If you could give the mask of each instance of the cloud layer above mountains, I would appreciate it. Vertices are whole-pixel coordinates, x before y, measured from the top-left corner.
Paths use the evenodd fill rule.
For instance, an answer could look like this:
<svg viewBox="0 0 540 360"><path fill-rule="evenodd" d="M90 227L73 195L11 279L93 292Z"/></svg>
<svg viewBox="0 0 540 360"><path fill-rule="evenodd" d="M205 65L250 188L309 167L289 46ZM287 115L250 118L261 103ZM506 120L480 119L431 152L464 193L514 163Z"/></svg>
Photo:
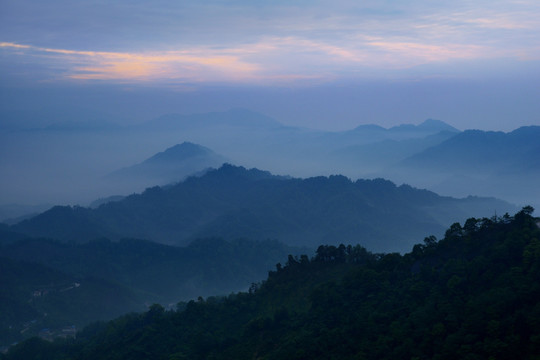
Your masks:
<svg viewBox="0 0 540 360"><path fill-rule="evenodd" d="M419 75L440 76L449 72L435 69L413 69L428 65L457 67L461 73L472 76L475 62L486 61L496 64L501 60L528 63L540 60L540 4L534 1L456 1L450 5L425 1L294 1L290 2L232 1L178 2L164 1L148 3L127 1L107 2L56 1L49 2L27 1L5 1L2 6L2 63L23 63L30 67L40 65L40 70L31 73L41 80L87 80L164 82L176 84L208 82L259 83L293 83L382 76L387 72L396 77Z"/></svg>

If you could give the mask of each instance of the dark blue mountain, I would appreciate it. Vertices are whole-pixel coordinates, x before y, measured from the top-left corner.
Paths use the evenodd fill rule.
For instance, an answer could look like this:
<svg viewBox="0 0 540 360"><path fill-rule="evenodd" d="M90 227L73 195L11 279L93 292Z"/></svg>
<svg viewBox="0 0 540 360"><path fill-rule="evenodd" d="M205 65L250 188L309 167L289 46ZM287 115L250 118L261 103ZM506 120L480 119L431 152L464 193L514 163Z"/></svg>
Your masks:
<svg viewBox="0 0 540 360"><path fill-rule="evenodd" d="M398 164L379 174L400 181L413 183L440 193L460 195L474 194L485 196L496 196L523 206L527 205L540 206L540 136L540 126L529 126L520 128L508 133L476 130L467 130L409 157Z"/></svg>
<svg viewBox="0 0 540 360"><path fill-rule="evenodd" d="M105 204L96 209L63 207L57 207L14 226L12 230L35 236L45 236L63 240L81 242L104 236L115 239L125 237L143 238L165 243L182 245L198 237L220 236L225 238L276 239L290 245L315 247L321 244L337 244L343 242L359 243L374 251L404 251L425 234L441 235L445 227L454 222L465 219L472 213L491 216L495 210L500 213L515 210L511 205L498 200L477 198L455 199L405 185L399 186L382 179L352 181L343 176L315 177L306 179L279 177L264 171L223 164L220 169L210 171L199 177L191 177L173 186L149 188L143 193Z"/></svg>
<svg viewBox="0 0 540 360"><path fill-rule="evenodd" d="M402 162L406 166L450 172L462 170L495 173L512 171L529 172L540 172L540 126L530 126L520 128L509 133L499 132L488 132L477 130L467 130L441 143L412 156Z"/></svg>

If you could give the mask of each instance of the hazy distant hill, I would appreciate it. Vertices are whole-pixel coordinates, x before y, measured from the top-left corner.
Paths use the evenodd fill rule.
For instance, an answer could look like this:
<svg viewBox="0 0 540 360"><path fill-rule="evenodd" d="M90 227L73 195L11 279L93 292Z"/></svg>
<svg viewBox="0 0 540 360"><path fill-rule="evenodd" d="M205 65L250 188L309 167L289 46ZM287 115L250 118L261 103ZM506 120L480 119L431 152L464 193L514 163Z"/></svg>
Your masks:
<svg viewBox="0 0 540 360"><path fill-rule="evenodd" d="M374 125L363 125L351 130L335 132L287 126L268 116L244 109L234 109L229 111L181 115L169 114L144 123L117 127L106 124L106 119L97 118L92 120L84 116L71 123L64 119L46 129L7 132L0 134L1 141L5 150L1 165L6 170L0 178L0 197L6 203L23 204L51 203L56 204L88 204L95 199L116 195L125 195L142 191L147 187L179 181L188 171L180 171L187 159L169 167L162 165L152 165L142 161L165 149L166 145L182 143L203 144L230 162L250 168L255 167L298 177L339 174L352 178L372 177L374 172L435 144L434 140L446 140L437 134L458 134L457 130L441 121L428 120L418 125L403 125L387 129ZM115 176L105 176L118 169L134 164L138 165L118 171ZM169 175L149 178L150 174ZM6 218L20 216L17 214L7 214Z"/></svg>
<svg viewBox="0 0 540 360"><path fill-rule="evenodd" d="M352 177L361 177L383 168L404 158L447 139L460 131L441 121L429 119L418 125L405 124L387 129L376 125L362 125L352 130L333 132L286 126L267 116L244 109L234 109L228 111L202 114L180 115L170 114L143 124L133 129L144 130L145 134L175 134L186 137L195 142L207 144L236 163L251 167L260 167L269 169L274 172L287 173L303 177L321 174L343 173ZM369 157L368 162L361 161ZM389 159L394 156L399 156L394 159Z"/></svg>
<svg viewBox="0 0 540 360"><path fill-rule="evenodd" d="M13 224L22 220L21 217L28 217L31 215L33 216L48 209L53 206L50 204L33 205L10 204L0 204L0 221L9 224Z"/></svg>
<svg viewBox="0 0 540 360"><path fill-rule="evenodd" d="M167 149L165 151L158 153L138 164L118 170L110 174L106 179L122 184L136 184L142 189L146 187L158 185L164 185L182 180L188 176L212 167L217 168L227 161L224 157L217 154L208 148L200 145L188 142L183 142Z"/></svg>
<svg viewBox="0 0 540 360"><path fill-rule="evenodd" d="M296 134L296 141L286 144L290 149L291 157L299 163L299 168L307 172L315 170L324 174L340 173L352 178L362 178L369 177L389 166L399 162L410 156L442 142L458 134L458 130L441 121L429 119L418 125L405 124L387 129L376 125L362 125L352 130L337 132L323 132L316 134L302 133ZM296 168L291 164L290 169Z"/></svg>
<svg viewBox="0 0 540 360"><path fill-rule="evenodd" d="M384 174L402 181L409 181L443 193L469 193L498 196L523 205L531 204L537 207L540 203L540 137L540 125L520 128L508 133L500 132L488 132L477 130L468 130L407 158Z"/></svg>
<svg viewBox="0 0 540 360"><path fill-rule="evenodd" d="M415 138L444 132L459 133L459 130L444 122L444 121L432 119L427 119L418 125L410 124L402 124L386 129L377 125L361 125L352 130L346 132L351 133L358 133L385 134L386 137L403 138Z"/></svg>
<svg viewBox="0 0 540 360"><path fill-rule="evenodd" d="M419 132L432 133L430 134L437 133L443 131L458 133L460 131L448 124L443 121L434 119L428 119L418 125L404 124L393 127L388 130L391 132L413 132L417 133Z"/></svg>
<svg viewBox="0 0 540 360"><path fill-rule="evenodd" d="M337 149L329 156L337 166L345 168L350 172L352 167L356 166L359 175L379 171L384 168L400 162L407 158L433 146L437 145L444 141L456 136L456 133L451 131L442 131L435 134L431 134L424 137L403 139L401 140L387 139L368 144L352 145Z"/></svg>
<svg viewBox="0 0 540 360"><path fill-rule="evenodd" d="M446 172L466 171L470 172L505 173L513 171L526 172L540 172L540 126L522 127L509 133L499 132L488 132L477 130L467 130L439 144L429 148L403 161L403 166Z"/></svg>
<svg viewBox="0 0 540 360"><path fill-rule="evenodd" d="M35 236L43 236L80 242L103 236L111 238L129 237L142 238L172 244L185 244L197 237L217 236L226 238L277 239L288 244L314 247L320 244L335 244L341 242L359 243L374 251L405 251L418 239L430 234L440 235L449 224L466 218L474 213L489 216L515 210L512 206L500 200L478 198L454 199L404 185L399 187L384 179L352 181L342 176L320 177L303 179L279 177L260 170L224 165L220 169L210 171L200 177L191 177L176 185L167 188L153 187L138 195L129 196L122 200L105 204L96 209L77 207L57 207L16 225L11 229Z"/></svg>
<svg viewBox="0 0 540 360"><path fill-rule="evenodd" d="M335 147L356 146L360 145L373 144L388 140L398 141L402 140L421 139L431 135L435 135L442 132L456 134L460 131L442 121L438 120L428 119L418 125L408 124L404 124L386 129L377 125L361 125L351 130L336 132L324 132L319 139L320 143L333 148Z"/></svg>

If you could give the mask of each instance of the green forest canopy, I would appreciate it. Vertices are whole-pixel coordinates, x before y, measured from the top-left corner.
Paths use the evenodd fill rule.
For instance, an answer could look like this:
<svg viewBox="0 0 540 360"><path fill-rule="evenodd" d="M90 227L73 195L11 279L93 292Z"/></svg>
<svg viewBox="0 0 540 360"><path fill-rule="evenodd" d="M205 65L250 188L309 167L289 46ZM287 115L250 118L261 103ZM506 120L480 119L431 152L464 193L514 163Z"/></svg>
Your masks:
<svg viewBox="0 0 540 360"><path fill-rule="evenodd" d="M314 257L290 256L286 264L277 266L263 283L253 285L249 292L233 294L227 297L211 297L179 304L177 311L166 311L156 304L144 313L127 315L107 323L97 323L80 332L76 340L61 340L51 343L35 338L14 347L4 358L11 359L304 359L537 359L540 353L540 230L529 206L513 216L506 215L498 218L468 219L463 225L456 223L449 228L441 241L429 237L407 254L373 254L358 246L320 246Z"/></svg>

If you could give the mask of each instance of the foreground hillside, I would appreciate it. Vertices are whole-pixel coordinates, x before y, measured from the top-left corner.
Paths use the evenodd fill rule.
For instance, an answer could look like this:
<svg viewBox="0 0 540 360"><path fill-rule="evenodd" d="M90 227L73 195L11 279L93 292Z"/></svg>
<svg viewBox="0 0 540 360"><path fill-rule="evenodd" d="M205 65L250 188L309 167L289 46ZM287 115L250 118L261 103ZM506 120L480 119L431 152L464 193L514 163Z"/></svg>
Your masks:
<svg viewBox="0 0 540 360"><path fill-rule="evenodd" d="M447 230L444 238L438 242L431 236L403 256L397 254L375 255L358 246L320 246L314 258L290 256L287 263L271 273L265 282L251 288L249 293L240 293L224 298L209 298L178 305L178 311L166 311L156 304L146 313L128 315L106 324L97 324L78 334L77 340L50 343L35 338L13 348L5 359L320 359L412 359L421 358L444 359L536 359L540 352L540 230L529 206L512 217L470 219L462 226L456 223Z"/></svg>
<svg viewBox="0 0 540 360"><path fill-rule="evenodd" d="M58 336L67 330L71 333L92 322L100 320L109 320L131 311L143 311L146 307L133 290L108 279L98 278L87 276L77 276L54 269L40 264L21 261L0 257L0 349L10 344L32 336L40 335L50 337Z"/></svg>
<svg viewBox="0 0 540 360"><path fill-rule="evenodd" d="M464 220L471 216L490 216L515 210L510 204L491 198L470 197L461 199L440 196L432 192L416 189L406 185L399 186L382 179L352 181L343 176L318 177L303 179L281 177L255 169L250 170L226 164L199 177L192 177L173 186L148 188L144 193L102 205L96 209L77 207L57 207L14 226L10 230L33 236L44 236L66 241L83 242L102 237L117 239L125 237L142 238L169 244L184 245L196 238L217 236L230 239L247 237L254 240L276 239L290 245L316 248L319 244L358 243L372 251L407 251L417 239L429 234L440 236L451 223Z"/></svg>
<svg viewBox="0 0 540 360"><path fill-rule="evenodd" d="M287 258L287 254L300 252L275 241L256 242L247 240L200 239L185 247L174 247L141 240L123 239L118 242L102 239L83 244L68 244L46 239L20 239L0 247L0 348L37 334L53 337L61 335L64 330L74 326L78 328L99 320L108 320L132 311L143 311L151 303L174 304L178 301L248 289L251 283L264 279L276 263Z"/></svg>

